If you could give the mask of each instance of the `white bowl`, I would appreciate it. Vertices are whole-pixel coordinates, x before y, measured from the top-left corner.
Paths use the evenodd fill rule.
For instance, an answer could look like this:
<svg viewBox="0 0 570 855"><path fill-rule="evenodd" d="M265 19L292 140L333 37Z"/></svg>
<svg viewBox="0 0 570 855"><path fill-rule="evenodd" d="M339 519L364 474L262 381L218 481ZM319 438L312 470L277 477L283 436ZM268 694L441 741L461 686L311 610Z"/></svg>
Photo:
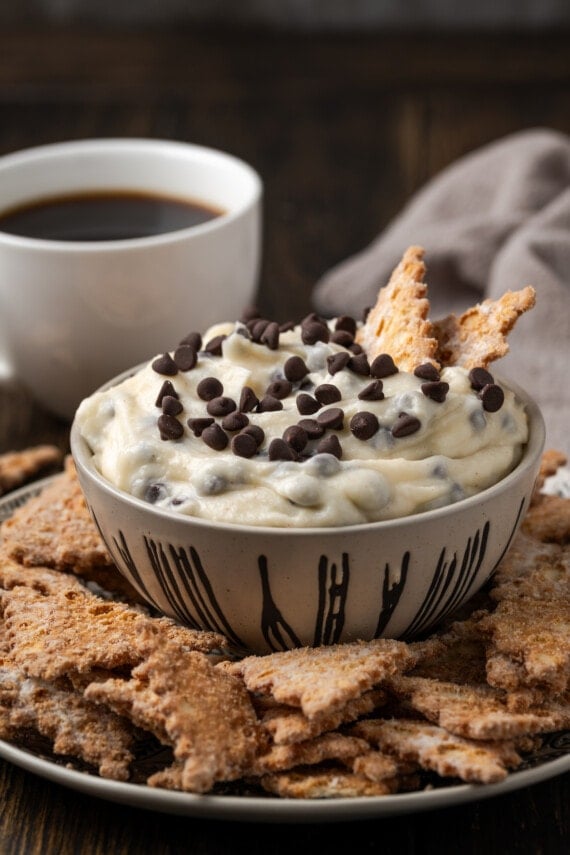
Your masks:
<svg viewBox="0 0 570 855"><path fill-rule="evenodd" d="M487 582L508 548L528 507L545 442L544 423L539 409L523 390L508 384L526 407L529 423L529 439L517 468L496 484L475 495L445 507L390 521L331 528L272 528L210 522L158 508L114 488L95 468L91 453L75 422L71 432L71 448L84 494L102 536L118 568L148 601L162 612L190 626L222 632L239 649L263 653L301 646L312 646L379 637L410 638L421 636L457 609Z"/></svg>

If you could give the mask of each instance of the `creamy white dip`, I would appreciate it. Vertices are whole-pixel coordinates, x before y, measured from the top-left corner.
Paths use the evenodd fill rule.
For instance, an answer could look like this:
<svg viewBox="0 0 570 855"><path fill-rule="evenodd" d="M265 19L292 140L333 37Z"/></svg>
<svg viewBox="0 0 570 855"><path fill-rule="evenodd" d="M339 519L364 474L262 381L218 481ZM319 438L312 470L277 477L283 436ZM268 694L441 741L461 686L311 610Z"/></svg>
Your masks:
<svg viewBox="0 0 570 855"><path fill-rule="evenodd" d="M151 363L123 382L83 400L76 415L79 430L93 452L95 466L107 480L121 490L166 509L211 520L251 525L288 527L341 526L400 517L453 503L500 481L517 463L527 436L527 421L523 406L509 389L502 387L505 402L492 412L483 403L481 389L474 389L467 370L457 367L444 368L439 379L440 401L422 391L427 379L401 371L381 378L382 400L357 397L376 379L345 367L330 374L328 357L349 351L333 341L304 344L300 326L280 334L277 348L250 340L242 323L217 325L202 337L205 343L224 335L219 356L201 350L193 367L168 376L156 372ZM235 416L246 386L262 401L270 385L284 378L284 364L293 356L302 358L309 373L294 382L276 410L246 409L244 420L263 429L264 438L251 457L240 456L235 438L242 429L222 429L223 416L208 414L208 402L197 393L199 383L209 377L219 380ZM270 445L303 419L326 421L331 410L341 410L341 417L318 438L309 438L299 451L286 446L294 459L282 459L284 444ZM187 425L189 420L206 418L215 420L227 447L217 451ZM178 413L166 417L178 438L165 438L158 426L164 404L164 382L171 383ZM339 400L322 404L311 414L300 413L298 395L325 397L335 386ZM365 427L359 429L352 418L365 411ZM318 451L319 444L328 437L333 450Z"/></svg>

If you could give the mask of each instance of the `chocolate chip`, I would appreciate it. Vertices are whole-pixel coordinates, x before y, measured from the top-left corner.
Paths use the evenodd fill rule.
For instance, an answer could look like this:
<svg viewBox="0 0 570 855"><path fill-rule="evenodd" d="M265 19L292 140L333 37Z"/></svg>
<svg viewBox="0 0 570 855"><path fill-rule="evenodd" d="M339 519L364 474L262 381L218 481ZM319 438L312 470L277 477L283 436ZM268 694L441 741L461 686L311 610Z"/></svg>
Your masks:
<svg viewBox="0 0 570 855"><path fill-rule="evenodd" d="M211 340L207 342L204 348L205 352L215 356L222 356L222 347L223 341L228 337L224 334L213 337Z"/></svg>
<svg viewBox="0 0 570 855"><path fill-rule="evenodd" d="M173 376L178 373L178 369L172 357L166 352L155 359L152 363L152 369L157 373L162 375Z"/></svg>
<svg viewBox="0 0 570 855"><path fill-rule="evenodd" d="M306 393L299 393L296 398L296 405L298 410L301 415L311 415L319 410L321 405L319 403L314 397Z"/></svg>
<svg viewBox="0 0 570 855"><path fill-rule="evenodd" d="M249 424L249 420L248 416L241 412L234 411L224 417L221 423L223 429L229 432L233 432L240 431Z"/></svg>
<svg viewBox="0 0 570 855"><path fill-rule="evenodd" d="M331 333L330 338L332 342L341 346L348 348L354 343L354 336L347 331L343 330L336 330Z"/></svg>
<svg viewBox="0 0 570 855"><path fill-rule="evenodd" d="M419 365L414 369L414 375L419 378L428 381L435 382L440 380L440 374L437 368L431 363L427 362Z"/></svg>
<svg viewBox="0 0 570 855"><path fill-rule="evenodd" d="M236 402L231 398L224 396L219 396L208 401L206 408L209 415L218 417L225 416L237 409Z"/></svg>
<svg viewBox="0 0 570 855"><path fill-rule="evenodd" d="M367 357L364 353L360 353L349 358L347 365L348 369L361 376L370 376L370 366Z"/></svg>
<svg viewBox="0 0 570 855"><path fill-rule="evenodd" d="M246 458L251 458L257 453L258 445L253 435L243 432L245 433L240 433L233 437L231 441L231 449L235 455Z"/></svg>
<svg viewBox="0 0 570 855"><path fill-rule="evenodd" d="M197 418L190 418L186 421L188 426L196 437L200 437L205 429L213 424L214 424L214 418L210 417L199 417Z"/></svg>
<svg viewBox="0 0 570 855"><path fill-rule="evenodd" d="M202 335L198 332L191 332L185 336L179 343L180 346L187 345L193 348L197 352L201 350L202 344Z"/></svg>
<svg viewBox="0 0 570 855"><path fill-rule="evenodd" d="M421 384L421 390L424 395L437 403L441 403L445 401L449 388L449 384L443 381L432 381Z"/></svg>
<svg viewBox="0 0 570 855"><path fill-rule="evenodd" d="M401 438L414 433L420 429L421 423L416 417L404 412L400 413L391 430L392 435L397 438Z"/></svg>
<svg viewBox="0 0 570 855"><path fill-rule="evenodd" d="M176 396L165 395L162 400L162 410L164 414L174 416L178 415L183 411L183 406L180 400Z"/></svg>
<svg viewBox="0 0 570 855"><path fill-rule="evenodd" d="M256 408L259 403L259 400L251 387L244 386L241 392L238 409L239 408L240 412L251 412Z"/></svg>
<svg viewBox="0 0 570 855"><path fill-rule="evenodd" d="M376 378L383 378L398 373L398 369L395 364L392 358L389 354L379 354L373 361L370 367L370 374Z"/></svg>
<svg viewBox="0 0 570 855"><path fill-rule="evenodd" d="M144 491L144 500L153 504L161 499L166 497L167 493L165 485L159 482L153 482L146 487Z"/></svg>
<svg viewBox="0 0 570 855"><path fill-rule="evenodd" d="M161 440L174 440L178 439L183 435L184 429L182 424L174 416L163 414L158 419L157 425L158 424Z"/></svg>
<svg viewBox="0 0 570 855"><path fill-rule="evenodd" d="M227 435L220 426L219 424L213 423L202 432L201 437L207 445L214 450L221 451L227 447L229 440Z"/></svg>
<svg viewBox="0 0 570 855"><path fill-rule="evenodd" d="M175 389L171 381L167 380L162 383L159 393L155 402L155 406L162 407L162 402L165 396L169 396L173 397L178 398L178 394Z"/></svg>
<svg viewBox="0 0 570 855"><path fill-rule="evenodd" d="M284 374L287 379L292 382L297 382L303 379L309 372L309 370L306 364L302 358L298 356L291 356L286 361L283 367Z"/></svg>
<svg viewBox="0 0 570 855"><path fill-rule="evenodd" d="M338 352L327 357L327 365L329 373L333 375L344 369L351 358L349 353L345 352Z"/></svg>
<svg viewBox="0 0 570 855"><path fill-rule="evenodd" d="M504 392L499 385L491 383L484 386L478 394L482 402L483 409L488 412L496 412L501 408L504 402Z"/></svg>
<svg viewBox="0 0 570 855"><path fill-rule="evenodd" d="M250 424L244 428L241 433L250 435L254 438L258 447L262 444L265 438L265 434L262 428L258 425Z"/></svg>
<svg viewBox="0 0 570 855"><path fill-rule="evenodd" d="M311 320L301 325L301 338L304 344L313 345L318 341L328 342L330 337L330 333L327 325L323 322L315 320Z"/></svg>
<svg viewBox="0 0 570 855"><path fill-rule="evenodd" d="M200 381L197 386L196 390L198 397L205 401L209 401L223 394L223 385L216 377L207 377Z"/></svg>
<svg viewBox="0 0 570 855"><path fill-rule="evenodd" d="M321 405L328 405L340 401L342 397L340 390L334 384L321 384L315 388L314 396Z"/></svg>
<svg viewBox="0 0 570 855"><path fill-rule="evenodd" d="M305 432L309 439L316 439L321 437L325 432L325 428L318 423L316 419L302 419L297 423Z"/></svg>
<svg viewBox="0 0 570 855"><path fill-rule="evenodd" d="M282 401L278 399L271 395L265 395L259 402L257 406L257 412L265 412L278 411L283 409Z"/></svg>
<svg viewBox="0 0 570 855"><path fill-rule="evenodd" d="M259 343L262 335L267 326L269 325L270 321L266 319L261 318L257 318L249 322L246 325L250 333L251 337L254 342Z"/></svg>
<svg viewBox="0 0 570 855"><path fill-rule="evenodd" d="M284 333L293 330L295 327L295 322L290 320L286 322L279 324L279 329L280 333Z"/></svg>
<svg viewBox="0 0 570 855"><path fill-rule="evenodd" d="M283 432L283 438L295 451L300 452L306 447L309 439L307 432L299 425L291 425Z"/></svg>
<svg viewBox="0 0 570 855"><path fill-rule="evenodd" d="M270 461L277 461L279 460L292 461L297 459L297 455L294 449L284 440L280 438L274 438L271 442L268 449L268 456Z"/></svg>
<svg viewBox="0 0 570 855"><path fill-rule="evenodd" d="M270 322L264 330L260 337L260 342L266 345L271 350L277 350L279 345L279 335L280 337L279 325L275 322Z"/></svg>
<svg viewBox="0 0 570 855"><path fill-rule="evenodd" d="M384 398L383 385L382 380L377 379L372 381L364 387L358 395L358 399L363 400L383 400Z"/></svg>
<svg viewBox="0 0 570 855"><path fill-rule="evenodd" d="M316 454L331 454L340 460L342 456L342 448L337 436L333 434L321 439L316 448Z"/></svg>
<svg viewBox="0 0 570 855"><path fill-rule="evenodd" d="M174 353L173 359L177 367L180 371L189 371L196 365L197 359L197 351L188 344L178 345Z"/></svg>
<svg viewBox="0 0 570 855"><path fill-rule="evenodd" d="M326 429L335 430L342 430L344 423L344 412L342 409L333 407L323 411L317 416L317 422Z"/></svg>
<svg viewBox="0 0 570 855"><path fill-rule="evenodd" d="M243 310L239 319L242 323L246 324L250 321L261 317L261 314L259 310L256 306L248 306Z"/></svg>
<svg viewBox="0 0 570 855"><path fill-rule="evenodd" d="M494 383L494 378L487 370L481 367L476 367L470 370L468 377L472 388L479 392L481 390L486 386Z"/></svg>
<svg viewBox="0 0 570 855"><path fill-rule="evenodd" d="M292 392L292 383L286 378L276 380L269 384L266 390L266 394L281 400L286 398Z"/></svg>
<svg viewBox="0 0 570 855"><path fill-rule="evenodd" d="M361 345L357 343L354 343L350 345L348 349L355 355L359 355L363 353L363 349Z"/></svg>
<svg viewBox="0 0 570 855"><path fill-rule="evenodd" d="M350 421L350 430L355 437L360 440L368 440L379 430L379 422L377 418L372 412L362 411L355 414Z"/></svg>
<svg viewBox="0 0 570 855"><path fill-rule="evenodd" d="M344 315L337 318L334 325L335 331L347 331L354 337L357 327L356 320L350 316Z"/></svg>

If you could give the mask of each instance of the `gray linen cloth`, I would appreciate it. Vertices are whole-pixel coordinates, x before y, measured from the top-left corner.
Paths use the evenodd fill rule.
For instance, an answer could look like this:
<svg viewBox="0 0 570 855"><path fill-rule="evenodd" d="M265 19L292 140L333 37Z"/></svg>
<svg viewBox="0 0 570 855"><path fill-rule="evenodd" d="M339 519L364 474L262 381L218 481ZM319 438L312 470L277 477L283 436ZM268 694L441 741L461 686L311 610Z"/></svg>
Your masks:
<svg viewBox="0 0 570 855"><path fill-rule="evenodd" d="M453 312L457 314L487 298L496 299L506 291L533 285L537 293L536 306L520 318L508 339L510 353L489 367L500 376L514 381L528 391L540 405L547 425L547 447L559 449L570 457L570 137L548 129L535 129L516 133L468 154L431 179L368 247L335 266L316 283L313 293L313 308L326 317L347 313L359 317L366 306L374 305L379 288L384 285L407 247L414 244L424 246L431 319L437 319Z"/></svg>

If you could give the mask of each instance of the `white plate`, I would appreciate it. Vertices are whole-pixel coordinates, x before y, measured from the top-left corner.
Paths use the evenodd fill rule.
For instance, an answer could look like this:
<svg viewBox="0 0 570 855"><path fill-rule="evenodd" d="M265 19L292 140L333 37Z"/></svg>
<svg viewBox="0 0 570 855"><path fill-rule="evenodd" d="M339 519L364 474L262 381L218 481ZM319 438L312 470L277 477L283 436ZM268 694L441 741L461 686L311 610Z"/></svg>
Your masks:
<svg viewBox="0 0 570 855"><path fill-rule="evenodd" d="M431 810L502 795L546 780L570 771L570 730L561 733L546 735L539 752L526 757L523 766L500 783L489 785L453 784L415 792L376 797L341 798L317 800L280 799L269 796L237 795L197 795L153 788L143 784L118 782L102 778L91 772L67 768L68 758L54 758L49 749L49 743L40 737L24 745L0 742L0 757L34 774L83 793L113 802L163 813L214 819L249 822L332 822L385 817ZM0 500L0 522L10 517L16 508L22 505L43 486L50 482L51 477L13 492ZM135 763L144 774L144 766L158 768L157 761L163 750L151 744L143 747Z"/></svg>

